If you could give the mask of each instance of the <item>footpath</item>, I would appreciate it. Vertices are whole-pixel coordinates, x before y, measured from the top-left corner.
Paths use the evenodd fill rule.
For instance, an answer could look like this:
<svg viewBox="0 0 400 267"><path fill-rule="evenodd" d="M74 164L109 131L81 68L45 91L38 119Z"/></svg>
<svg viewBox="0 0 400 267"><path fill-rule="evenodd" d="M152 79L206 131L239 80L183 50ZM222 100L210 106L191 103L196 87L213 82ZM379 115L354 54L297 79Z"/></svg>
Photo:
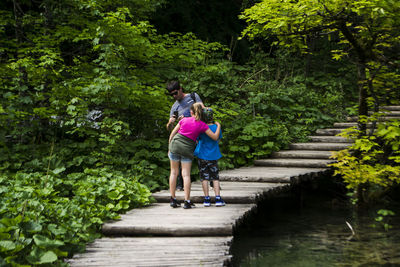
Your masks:
<svg viewBox="0 0 400 267"><path fill-rule="evenodd" d="M234 237L235 231L257 207L257 203L267 197L271 197L290 190L290 186L331 173L331 169L326 165L334 161L330 158L332 151L338 151L351 145L350 140L337 136L343 129L357 125L354 118L349 118L348 122L334 124L332 128L317 130L315 135L309 137L310 142L290 144L289 149L273 153L272 158L256 160L254 166L222 171L220 177L222 190L221 195L227 204L223 207L202 207L203 195L200 182L192 183L191 200L196 203L196 207L192 209L177 208L173 209L169 207L169 193L167 189L153 194L157 202L148 206L130 211L122 215L120 220L104 223L102 230L105 236L88 245L85 253L79 254L68 260L71 266L102 266L106 267L131 266L229 266L231 262L230 246ZM379 120L400 119L400 105L384 107L388 113ZM177 199L183 201L183 192L177 192ZM212 189L210 193L213 202Z"/></svg>

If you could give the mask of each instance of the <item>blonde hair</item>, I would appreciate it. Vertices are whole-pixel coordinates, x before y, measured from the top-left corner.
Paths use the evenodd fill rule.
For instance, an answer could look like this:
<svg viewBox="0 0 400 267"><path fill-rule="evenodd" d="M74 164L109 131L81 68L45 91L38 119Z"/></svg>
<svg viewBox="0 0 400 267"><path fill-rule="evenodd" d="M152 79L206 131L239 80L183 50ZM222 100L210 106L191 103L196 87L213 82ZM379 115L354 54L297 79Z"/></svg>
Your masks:
<svg viewBox="0 0 400 267"><path fill-rule="evenodd" d="M202 120L202 115L203 107L201 103L196 103L191 106L191 111L192 111L194 116L197 121Z"/></svg>

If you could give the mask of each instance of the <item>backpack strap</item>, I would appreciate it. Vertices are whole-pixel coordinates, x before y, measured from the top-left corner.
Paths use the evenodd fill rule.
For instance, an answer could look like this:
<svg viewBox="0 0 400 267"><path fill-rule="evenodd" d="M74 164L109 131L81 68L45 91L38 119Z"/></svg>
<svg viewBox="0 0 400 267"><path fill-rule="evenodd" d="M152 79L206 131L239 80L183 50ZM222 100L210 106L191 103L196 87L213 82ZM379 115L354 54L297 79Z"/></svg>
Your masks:
<svg viewBox="0 0 400 267"><path fill-rule="evenodd" d="M193 91L190 95L192 99L194 102L195 103L196 103L196 99L195 94Z"/></svg>

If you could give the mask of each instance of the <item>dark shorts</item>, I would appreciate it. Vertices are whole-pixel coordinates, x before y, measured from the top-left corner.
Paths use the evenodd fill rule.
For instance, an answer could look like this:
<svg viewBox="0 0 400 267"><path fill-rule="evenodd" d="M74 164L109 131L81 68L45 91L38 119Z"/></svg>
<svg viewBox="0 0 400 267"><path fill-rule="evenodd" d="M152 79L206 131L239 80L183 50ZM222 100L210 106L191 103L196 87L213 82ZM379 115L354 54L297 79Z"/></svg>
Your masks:
<svg viewBox="0 0 400 267"><path fill-rule="evenodd" d="M219 180L219 172L217 160L208 160L198 159L198 163L200 179L201 181L206 180L210 181Z"/></svg>

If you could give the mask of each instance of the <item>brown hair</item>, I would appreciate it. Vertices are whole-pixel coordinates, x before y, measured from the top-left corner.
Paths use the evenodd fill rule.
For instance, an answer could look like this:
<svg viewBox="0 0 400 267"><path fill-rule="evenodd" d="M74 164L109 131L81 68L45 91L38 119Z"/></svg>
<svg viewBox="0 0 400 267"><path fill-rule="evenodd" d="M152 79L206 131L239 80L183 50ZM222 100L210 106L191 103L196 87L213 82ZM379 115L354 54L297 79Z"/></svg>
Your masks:
<svg viewBox="0 0 400 267"><path fill-rule="evenodd" d="M203 116L202 118L202 114L203 112L202 111L203 107L201 103L196 103L191 106L191 111L192 111L194 116L197 121L200 120L202 120Z"/></svg>

